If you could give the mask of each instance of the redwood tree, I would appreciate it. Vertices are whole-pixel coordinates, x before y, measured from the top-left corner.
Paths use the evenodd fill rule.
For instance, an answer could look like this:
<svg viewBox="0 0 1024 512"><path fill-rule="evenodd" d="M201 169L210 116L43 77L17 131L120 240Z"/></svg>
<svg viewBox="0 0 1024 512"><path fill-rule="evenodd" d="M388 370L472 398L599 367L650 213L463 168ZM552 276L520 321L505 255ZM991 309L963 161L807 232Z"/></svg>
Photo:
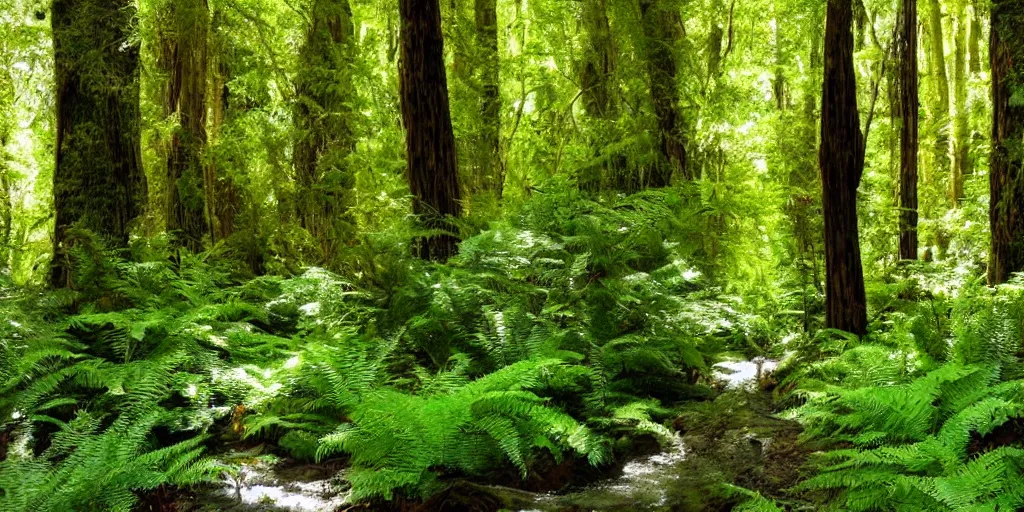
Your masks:
<svg viewBox="0 0 1024 512"><path fill-rule="evenodd" d="M136 22L135 2L128 0L56 0L52 3L51 18L55 59L56 119L56 163L53 179L55 218L54 254L51 276L52 285L60 287L70 285L72 280L66 257L69 242L68 229L73 226L83 227L97 233L115 247L127 246L130 223L143 212L146 195L146 180L141 165L139 87L139 41L131 35Z"/></svg>
<svg viewBox="0 0 1024 512"><path fill-rule="evenodd" d="M300 68L296 86L297 98L293 120L299 135L294 148L294 166L298 191L296 205L299 222L319 243L326 259L332 259L338 248L354 237L354 221L349 212L355 178L345 159L354 151L355 141L351 126L351 105L353 94L351 75L352 54L354 50L354 30L349 0L311 0L306 38L300 51Z"/></svg>
<svg viewBox="0 0 1024 512"><path fill-rule="evenodd" d="M479 188L478 192L490 192L500 199L503 193L504 175L500 159L501 100L500 91L500 66L498 44L497 0L475 0L475 22L477 45L480 51L481 94L480 99L480 108L482 124L479 136L477 161L474 165L476 173L476 184Z"/></svg>
<svg viewBox="0 0 1024 512"><path fill-rule="evenodd" d="M401 36L400 92L402 116L406 132L407 175L413 198L413 211L422 219L423 227L433 232L417 241L417 250L420 258L443 261L457 252L458 237L454 235L456 228L451 221L461 215L460 188L455 143L451 118L445 69L439 0L400 0Z"/></svg>
<svg viewBox="0 0 1024 512"><path fill-rule="evenodd" d="M867 327L866 302L858 230L856 195L864 168L864 147L858 112L856 78L853 62L854 41L852 31L852 0L828 0L824 50L824 78L821 123L822 132L819 159L823 185L823 208L825 232L826 279L826 323L828 327L863 335Z"/></svg>
<svg viewBox="0 0 1024 512"><path fill-rule="evenodd" d="M918 192L919 107L917 23L917 0L903 0L897 22L897 31L895 40L897 57L899 61L898 78L899 89L898 100L898 112L900 120L900 195L899 254L901 259L912 260L917 258L918 250Z"/></svg>
<svg viewBox="0 0 1024 512"><path fill-rule="evenodd" d="M990 168L990 212L991 248L988 275L989 284L994 285L1006 282L1011 273L1024 271L1024 145L1024 102L1019 100L1024 90L1024 0L996 0L992 2L990 45L990 60L992 84L993 114L992 149Z"/></svg>
<svg viewBox="0 0 1024 512"><path fill-rule="evenodd" d="M158 64L166 75L165 100L165 114L169 117L177 114L179 122L170 144L167 167L167 229L179 235L179 244L196 252L200 251L205 237L212 233L211 223L207 219L206 196L204 190L205 170L201 157L206 144L207 102L208 37L210 18L207 0L174 0L167 3L161 30L161 51Z"/></svg>
<svg viewBox="0 0 1024 512"><path fill-rule="evenodd" d="M681 29L682 23L677 9L654 0L640 0L640 6L644 35L644 53L650 81L651 94L660 134L660 148L666 164L656 167L645 184L652 187L669 187L674 171L683 179L691 179L687 171L687 140L684 133L682 117L679 111L677 97L677 67L673 49L681 38Z"/></svg>

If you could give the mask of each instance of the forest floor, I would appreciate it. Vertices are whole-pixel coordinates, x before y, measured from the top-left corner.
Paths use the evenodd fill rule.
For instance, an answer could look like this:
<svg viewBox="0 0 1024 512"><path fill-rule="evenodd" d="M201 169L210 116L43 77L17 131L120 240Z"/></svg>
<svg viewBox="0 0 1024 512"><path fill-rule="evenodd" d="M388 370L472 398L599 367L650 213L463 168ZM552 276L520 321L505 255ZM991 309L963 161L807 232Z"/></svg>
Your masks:
<svg viewBox="0 0 1024 512"><path fill-rule="evenodd" d="M680 511L730 510L736 501L723 484L738 486L786 503L788 489L797 483L809 451L796 442L802 428L795 422L779 418L772 393L771 360L762 365L747 360L719 364L720 392L708 400L681 404L672 425L675 439L660 443L653 437L633 443L622 463L601 471L592 470L585 462L572 460L553 463L525 482L510 474L506 486L494 484L500 476L486 483L452 478L447 489L426 502L394 502L377 506L347 504L343 463L312 465L258 456L261 447L251 447L252 459L244 462L242 472L219 487L209 487L179 498L174 509L181 512L311 512L341 510L480 511L516 510L525 512L602 511Z"/></svg>

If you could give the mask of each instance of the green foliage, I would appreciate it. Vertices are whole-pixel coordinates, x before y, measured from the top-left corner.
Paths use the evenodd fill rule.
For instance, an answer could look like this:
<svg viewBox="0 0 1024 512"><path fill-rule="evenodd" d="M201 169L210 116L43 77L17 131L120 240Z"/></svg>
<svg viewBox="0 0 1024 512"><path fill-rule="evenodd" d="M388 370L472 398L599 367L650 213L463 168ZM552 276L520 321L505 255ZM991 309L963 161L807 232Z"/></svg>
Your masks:
<svg viewBox="0 0 1024 512"><path fill-rule="evenodd" d="M432 265L383 252L373 257L363 278L350 282L319 268L279 283L280 296L268 303L274 310L293 314L303 342L273 378L282 385L275 397L252 408L245 436L272 440L295 457L310 458L312 437L323 436L316 453L320 459L347 452L354 466L349 475L355 497L392 499L396 494L426 496L440 489L439 478L452 473L476 476L505 465L527 477L538 457L576 457L598 466L610 460L610 435L652 435L667 442L673 435L651 417L667 417L660 400L669 402L700 393L698 379L707 374L719 343L706 335L703 318L726 315L725 307L713 300L684 261L681 245L665 235L686 211L672 194L651 193L630 198L608 207L561 190L540 196L517 216L463 242L459 255L446 265Z"/></svg>
<svg viewBox="0 0 1024 512"><path fill-rule="evenodd" d="M445 383L426 394L417 396L386 390L373 393L352 410L352 421L322 439L318 452L320 458L342 451L352 454L353 468L348 477L353 484L354 498L391 497L396 490L404 490L410 494L427 496L438 490L433 472L441 468L477 476L505 460L512 462L525 478L529 460L537 449L547 450L560 462L565 450L585 458L592 464L599 465L608 459L607 442L565 413L548 406L532 390L544 387L547 374L556 373L564 363L558 359L524 361L516 363L469 383Z"/></svg>
<svg viewBox="0 0 1024 512"><path fill-rule="evenodd" d="M131 412L123 411L109 427L103 428L103 418L82 412L69 422L60 424L60 431L53 435L50 447L37 457L17 457L0 464L0 507L11 512L36 510L133 511L138 501L138 493L153 490L162 485L186 486L214 479L223 468L203 456L202 436L164 447L153 447L151 430L166 419L167 412L152 403Z"/></svg>
<svg viewBox="0 0 1024 512"><path fill-rule="evenodd" d="M739 504L732 508L732 512L778 512L786 510L771 500L766 498L757 492L726 484L725 487L726 494L737 497L741 500Z"/></svg>
<svg viewBox="0 0 1024 512"><path fill-rule="evenodd" d="M788 413L805 424L804 440L830 449L818 455L819 472L797 487L842 510L985 510L1014 509L1024 505L1024 451L1018 434L1024 413L1024 381L1019 379L1015 354L1021 339L1016 305L1020 296L1015 286L1007 286L995 293L983 292L983 297L969 295L956 301L953 331L957 334L944 364L938 365L911 347L895 348L876 345L859 345L844 352L839 356L814 365L802 374L802 388L796 392L807 402Z"/></svg>
<svg viewBox="0 0 1024 512"><path fill-rule="evenodd" d="M236 348L240 359L270 345L288 342L260 332L254 325L269 325L273 319L264 309L242 299L258 290L257 282L243 288L231 288L223 273L192 258L175 265L156 249L152 262L128 263L107 257L87 234L80 232L72 253L76 289L21 296L2 305L6 318L0 343L0 395L0 429L11 434L10 454L0 465L0 508L7 510L132 510L139 494L164 485L185 486L213 480L223 468L203 455L208 432L215 422L227 418L232 404L256 401L266 391L231 368L227 352ZM142 257L150 248L136 247Z"/></svg>

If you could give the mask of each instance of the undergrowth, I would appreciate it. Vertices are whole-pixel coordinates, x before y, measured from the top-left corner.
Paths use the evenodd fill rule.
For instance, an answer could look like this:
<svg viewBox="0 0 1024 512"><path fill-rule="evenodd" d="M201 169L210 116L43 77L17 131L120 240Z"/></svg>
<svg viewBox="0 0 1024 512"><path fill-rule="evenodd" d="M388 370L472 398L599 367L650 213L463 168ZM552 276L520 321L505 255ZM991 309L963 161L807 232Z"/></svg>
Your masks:
<svg viewBox="0 0 1024 512"><path fill-rule="evenodd" d="M798 386L793 394L805 403L788 413L805 425L804 442L824 449L817 455L816 472L797 487L827 510L1015 510L1024 505L1024 447L1020 434L1024 428L1024 384L1020 370L1022 292L1018 281L991 291L980 287L963 289L961 296L947 301L949 327L941 338L948 341L940 351L929 336L914 336L915 322L900 322L882 336L849 346L820 362L802 365L787 378Z"/></svg>
<svg viewBox="0 0 1024 512"><path fill-rule="evenodd" d="M128 259L108 254L90 234L78 231L71 254L73 287L57 292L4 289L0 344L2 459L0 463L0 510L130 510L140 497L158 487L207 483L234 469L220 456L225 444L268 443L274 450L303 461L346 456L353 467L347 474L354 499L389 500L398 495L426 498L453 477L483 477L506 469L525 478L543 461L573 458L598 467L616 459L613 440L643 434L667 441L665 405L707 394L706 381L717 354L736 339L722 336L723 326L743 325L743 317L702 280L700 271L687 263L684 201L670 193L643 193L607 206L565 193L539 197L516 214L462 243L460 255L445 265L422 262L380 240L368 239L354 251L346 277L316 267L292 276L253 277L215 259L178 253L161 240L136 241Z"/></svg>

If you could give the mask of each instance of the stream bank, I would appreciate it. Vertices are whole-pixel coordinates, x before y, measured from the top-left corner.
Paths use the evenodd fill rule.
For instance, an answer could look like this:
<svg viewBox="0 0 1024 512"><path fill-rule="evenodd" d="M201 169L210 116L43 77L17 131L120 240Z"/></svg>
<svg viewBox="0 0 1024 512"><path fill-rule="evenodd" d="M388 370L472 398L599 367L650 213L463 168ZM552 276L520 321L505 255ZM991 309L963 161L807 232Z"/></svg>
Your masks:
<svg viewBox="0 0 1024 512"><path fill-rule="evenodd" d="M422 512L445 511L490 512L509 509L522 512L629 511L685 511L732 510L737 500L723 489L725 483L756 491L772 499L787 501L786 490L796 484L809 452L798 445L799 424L776 417L771 393L764 389L775 363L755 360L721 363L719 372L721 391L713 400L685 403L672 425L675 437L643 455L642 446L655 443L636 442L641 452L625 460L622 465L599 475L583 475L570 464L551 468L543 478L555 491L538 490L537 484L518 485L532 490L453 479L445 491L425 502L399 501L375 506L349 504L343 485L343 469L293 465L281 467L258 465L244 466L238 478L218 488L205 490L178 506L179 512L205 512L213 510L271 512L300 512L346 510L393 510ZM572 478L590 480L585 484L570 482Z"/></svg>

